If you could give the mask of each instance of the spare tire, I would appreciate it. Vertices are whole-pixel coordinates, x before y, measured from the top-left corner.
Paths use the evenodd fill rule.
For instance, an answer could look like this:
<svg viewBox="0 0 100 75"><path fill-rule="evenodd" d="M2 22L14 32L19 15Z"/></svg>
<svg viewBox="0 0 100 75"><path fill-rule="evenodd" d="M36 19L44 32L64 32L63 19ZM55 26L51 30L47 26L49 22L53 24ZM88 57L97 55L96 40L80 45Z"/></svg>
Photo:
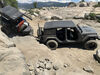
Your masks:
<svg viewBox="0 0 100 75"><path fill-rule="evenodd" d="M57 50L55 49L59 46L58 45L57 41L53 40L48 40L50 41L47 41L46 45L48 45L46 46L52 50Z"/></svg>
<svg viewBox="0 0 100 75"><path fill-rule="evenodd" d="M97 42L95 41L97 40L91 40L87 41L84 45L85 49L92 50L96 49L98 46Z"/></svg>

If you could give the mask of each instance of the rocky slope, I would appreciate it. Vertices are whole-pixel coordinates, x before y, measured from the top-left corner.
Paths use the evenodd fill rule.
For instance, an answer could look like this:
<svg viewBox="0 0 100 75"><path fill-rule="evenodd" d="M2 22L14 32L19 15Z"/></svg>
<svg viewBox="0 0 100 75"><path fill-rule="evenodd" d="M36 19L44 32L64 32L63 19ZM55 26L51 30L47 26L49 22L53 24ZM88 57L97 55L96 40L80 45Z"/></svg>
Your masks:
<svg viewBox="0 0 100 75"><path fill-rule="evenodd" d="M95 51L91 51L82 49L79 45L70 45L59 48L57 50L53 51L49 49L44 45L39 43L36 39L36 38L28 36L24 37L13 37L13 41L16 45L22 52L25 56L30 69L30 71L32 74L32 75L36 74L37 75L74 75L72 74L77 75L98 75L100 74L99 70L100 68L100 64L96 61L95 60L93 55L96 53L96 49ZM98 27L100 23L95 22L95 21L88 20L84 20L78 19L80 20L71 19L67 19L69 20L73 20L76 24L87 25L91 26L96 29L99 34L100 34L99 31L100 31L99 27ZM38 25L38 22L42 28L43 24L44 26L45 21L38 18L34 18L36 19L33 19L33 21L28 20L33 28L34 30L34 35L36 36ZM49 65L50 70L48 70L45 66L46 63L48 66L48 63L44 61L46 60L44 59L49 59L50 62L52 62L52 64L49 64ZM53 66L56 66L57 70L54 69ZM100 44L98 40L99 46Z"/></svg>
<svg viewBox="0 0 100 75"><path fill-rule="evenodd" d="M51 17L56 15L57 17L61 15L62 19L67 20L71 20L75 22L75 24L86 25L93 27L98 33L100 36L100 23L95 22L97 21L78 19L72 19L72 17L76 16L79 14L83 13L82 10L85 10L90 12L93 10L91 6L91 8L85 7L81 8L77 7L78 8L75 7L71 8L60 8L54 9L56 8L41 9L43 10L35 9L41 12L39 13L41 14L37 14L37 16L34 16L32 21L28 19L27 20L30 24L34 30L34 37L32 36L15 36L11 38L8 38L4 33L0 31L0 75L14 75L12 74L19 75L100 75L100 64L94 58L94 54L96 54L96 50L97 50L100 48L100 41L96 41L99 43L99 45L97 49L93 51L85 50L79 45L71 45L63 46L53 51L47 48L44 44L40 44L36 39L37 34L38 24L38 22L40 26L43 27L45 22L47 20L51 20ZM69 16L72 16L71 19L69 19ZM46 17L48 16L50 16L49 19ZM45 21L45 19L42 18L47 18ZM80 8L81 10L79 10ZM16 48L15 46L16 44ZM59 11L60 10L62 11Z"/></svg>
<svg viewBox="0 0 100 75"><path fill-rule="evenodd" d="M10 41L10 40L0 29L0 75L14 75L12 74L17 75L30 75L30 74L29 70L25 61L25 57L24 56L18 48L16 48L14 43Z"/></svg>

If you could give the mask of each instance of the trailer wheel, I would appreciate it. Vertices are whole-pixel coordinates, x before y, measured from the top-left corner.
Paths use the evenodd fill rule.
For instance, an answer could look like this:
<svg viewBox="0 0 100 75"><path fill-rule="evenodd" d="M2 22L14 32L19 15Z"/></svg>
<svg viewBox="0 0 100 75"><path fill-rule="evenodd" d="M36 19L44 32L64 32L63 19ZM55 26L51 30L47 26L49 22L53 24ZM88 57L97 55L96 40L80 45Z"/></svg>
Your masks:
<svg viewBox="0 0 100 75"><path fill-rule="evenodd" d="M58 45L57 41L53 40L48 40L50 41L47 41L46 45L48 45L46 46L52 50L57 50L55 49L59 46Z"/></svg>

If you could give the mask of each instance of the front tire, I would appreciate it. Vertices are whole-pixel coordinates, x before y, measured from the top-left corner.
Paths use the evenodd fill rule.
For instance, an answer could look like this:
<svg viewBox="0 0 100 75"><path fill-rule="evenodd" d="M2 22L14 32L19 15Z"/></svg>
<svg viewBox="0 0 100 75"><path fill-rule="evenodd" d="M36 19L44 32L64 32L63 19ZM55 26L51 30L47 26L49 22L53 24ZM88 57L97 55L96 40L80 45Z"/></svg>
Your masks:
<svg viewBox="0 0 100 75"><path fill-rule="evenodd" d="M96 49L98 45L96 41L97 40L91 40L87 41L84 45L85 49L92 50Z"/></svg>
<svg viewBox="0 0 100 75"><path fill-rule="evenodd" d="M55 49L59 46L58 45L57 41L53 40L48 40L50 41L47 41L46 45L48 45L46 46L52 50L57 50Z"/></svg>

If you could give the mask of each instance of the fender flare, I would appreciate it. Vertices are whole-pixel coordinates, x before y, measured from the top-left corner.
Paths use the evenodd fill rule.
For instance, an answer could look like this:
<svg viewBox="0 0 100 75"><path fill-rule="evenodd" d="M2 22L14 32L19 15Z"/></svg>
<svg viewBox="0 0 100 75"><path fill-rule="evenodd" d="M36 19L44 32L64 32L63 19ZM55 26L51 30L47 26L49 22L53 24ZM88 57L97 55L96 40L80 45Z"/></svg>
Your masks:
<svg viewBox="0 0 100 75"><path fill-rule="evenodd" d="M58 43L61 42L58 38L54 37L49 37L45 39L44 43L45 43L49 40L54 40L58 42Z"/></svg>
<svg viewBox="0 0 100 75"><path fill-rule="evenodd" d="M98 36L96 35L89 35L85 37L82 41L84 42L91 38L98 39Z"/></svg>

